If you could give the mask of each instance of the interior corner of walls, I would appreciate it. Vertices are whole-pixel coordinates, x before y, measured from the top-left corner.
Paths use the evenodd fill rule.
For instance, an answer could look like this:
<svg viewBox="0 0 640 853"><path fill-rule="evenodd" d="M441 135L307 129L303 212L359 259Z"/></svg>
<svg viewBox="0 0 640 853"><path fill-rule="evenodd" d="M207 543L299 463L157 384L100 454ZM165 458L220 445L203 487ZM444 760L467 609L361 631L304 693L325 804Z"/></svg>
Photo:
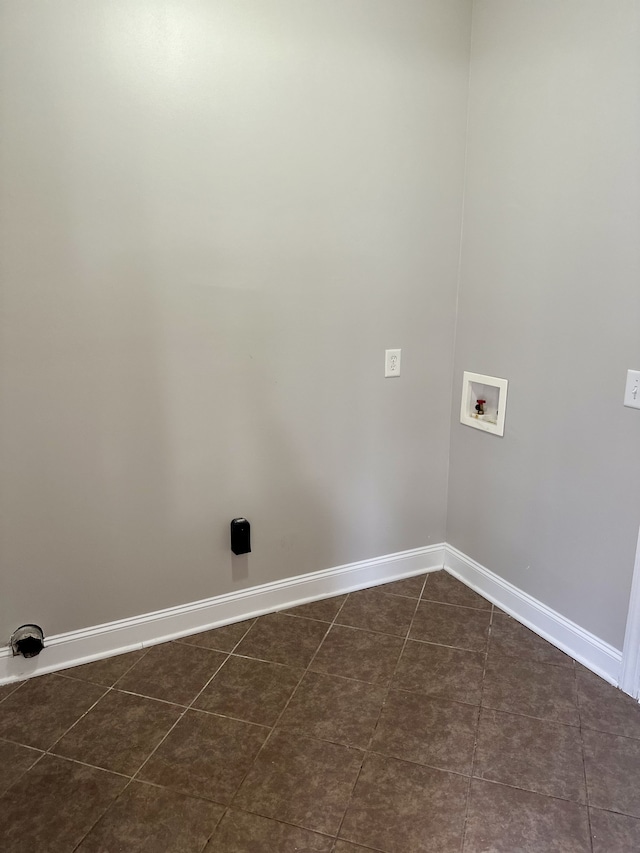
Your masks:
<svg viewBox="0 0 640 853"><path fill-rule="evenodd" d="M448 543L445 547L445 568L449 573L486 598L506 613L616 687L620 684L622 652L507 581Z"/></svg>

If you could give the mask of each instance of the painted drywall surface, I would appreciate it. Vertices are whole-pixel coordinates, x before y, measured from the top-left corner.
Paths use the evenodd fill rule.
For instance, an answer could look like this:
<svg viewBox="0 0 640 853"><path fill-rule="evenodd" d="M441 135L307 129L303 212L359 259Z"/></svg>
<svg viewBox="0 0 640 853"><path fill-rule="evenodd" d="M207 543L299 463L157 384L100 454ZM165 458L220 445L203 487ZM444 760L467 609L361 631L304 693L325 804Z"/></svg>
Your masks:
<svg viewBox="0 0 640 853"><path fill-rule="evenodd" d="M474 5L465 214L455 367L447 541L619 649L622 645L640 513L640 479L636 463L640 438L640 413L622 406L626 370L640 365L640 3L627 0L546 0L479 0ZM507 378L511 384L503 440L457 424L464 369Z"/></svg>
<svg viewBox="0 0 640 853"><path fill-rule="evenodd" d="M461 209L470 14L467 0L322 0L201 0L24 0L0 3L1 155L1 536L0 640L21 622L36 620L50 635L309 571L441 541L444 533L454 305ZM240 514L252 520L253 554L231 559L228 522ZM383 380L384 348L402 347L402 377Z"/></svg>

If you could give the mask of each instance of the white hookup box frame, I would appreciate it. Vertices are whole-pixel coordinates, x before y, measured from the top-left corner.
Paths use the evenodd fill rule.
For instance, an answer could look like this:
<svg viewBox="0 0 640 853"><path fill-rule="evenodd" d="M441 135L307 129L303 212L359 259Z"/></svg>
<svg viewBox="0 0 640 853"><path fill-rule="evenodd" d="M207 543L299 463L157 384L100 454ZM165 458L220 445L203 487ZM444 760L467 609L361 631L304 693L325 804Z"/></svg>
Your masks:
<svg viewBox="0 0 640 853"><path fill-rule="evenodd" d="M502 437L504 433L508 380L491 376L464 371L463 376L460 422L465 425Z"/></svg>

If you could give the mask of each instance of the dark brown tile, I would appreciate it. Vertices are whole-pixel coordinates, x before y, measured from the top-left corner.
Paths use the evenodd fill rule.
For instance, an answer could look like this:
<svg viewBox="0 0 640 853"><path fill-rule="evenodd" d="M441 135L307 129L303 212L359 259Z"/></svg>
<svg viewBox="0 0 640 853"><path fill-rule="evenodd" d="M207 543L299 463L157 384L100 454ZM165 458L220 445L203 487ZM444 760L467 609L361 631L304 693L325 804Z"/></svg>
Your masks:
<svg viewBox="0 0 640 853"><path fill-rule="evenodd" d="M346 840L390 853L457 853L460 847L463 828L468 780L462 776L369 753L366 758L339 835Z"/></svg>
<svg viewBox="0 0 640 853"><path fill-rule="evenodd" d="M165 643L151 647L145 656L116 683L118 689L183 705L190 704L227 657L225 653L179 643Z"/></svg>
<svg viewBox="0 0 640 853"><path fill-rule="evenodd" d="M388 697L375 733L371 749L391 757L466 774L470 774L478 717L478 707L440 699L434 699L415 693L392 691Z"/></svg>
<svg viewBox="0 0 640 853"><path fill-rule="evenodd" d="M24 682L15 682L7 684L0 685L0 703L19 688Z"/></svg>
<svg viewBox="0 0 640 853"><path fill-rule="evenodd" d="M240 811L230 809L224 817L219 827L203 853L331 853L333 842L332 838L266 818Z"/></svg>
<svg viewBox="0 0 640 853"><path fill-rule="evenodd" d="M316 601L294 607L284 611L285 614L298 616L326 622L332 622L335 618L347 597L346 595L341 595L330 598Z"/></svg>
<svg viewBox="0 0 640 853"><path fill-rule="evenodd" d="M41 751L9 742L4 741L0 741L0 794L4 793L10 787L29 769L30 769L43 754Z"/></svg>
<svg viewBox="0 0 640 853"><path fill-rule="evenodd" d="M503 613L494 613L489 644L489 653L520 658L540 663L573 667L573 660L567 655L511 617Z"/></svg>
<svg viewBox="0 0 640 853"><path fill-rule="evenodd" d="M294 667L307 667L327 631L328 624L310 619L294 619L282 613L273 613L259 618L235 650L237 654L278 663Z"/></svg>
<svg viewBox="0 0 640 853"><path fill-rule="evenodd" d="M474 775L478 777L499 782L538 793L570 800L580 803L586 803L581 734L578 728L482 708L478 738Z"/></svg>
<svg viewBox="0 0 640 853"><path fill-rule="evenodd" d="M477 653L412 641L408 641L402 654L393 683L393 687L430 696L450 699L471 704L480 704L482 680L484 667L484 655Z"/></svg>
<svg viewBox="0 0 640 853"><path fill-rule="evenodd" d="M71 853L93 825L113 802L127 783L127 778L52 756L45 756L0 798L0 849L5 853L24 853L31 850L52 853Z"/></svg>
<svg viewBox="0 0 640 853"><path fill-rule="evenodd" d="M309 829L328 834L336 834L359 772L363 755L361 751L335 744L296 736L283 732L275 732L263 749L237 794L234 804L242 809Z"/></svg>
<svg viewBox="0 0 640 853"><path fill-rule="evenodd" d="M582 725L588 728L619 735L640 738L640 706L636 700L606 682L598 676L579 665L577 669L578 697Z"/></svg>
<svg viewBox="0 0 640 853"><path fill-rule="evenodd" d="M235 793L269 733L268 729L223 717L219 717L199 711L188 711L140 771L138 778L188 794L228 804Z"/></svg>
<svg viewBox="0 0 640 853"><path fill-rule="evenodd" d="M147 649L141 649L124 654L99 660L64 670L63 675L100 685L110 687L147 653Z"/></svg>
<svg viewBox="0 0 640 853"><path fill-rule="evenodd" d="M591 806L622 813L640 818L640 741L585 729L583 733L585 764L589 802Z"/></svg>
<svg viewBox="0 0 640 853"><path fill-rule="evenodd" d="M463 853L559 853L591 853L586 807L570 802L479 780L472 781Z"/></svg>
<svg viewBox="0 0 640 853"><path fill-rule="evenodd" d="M452 576L446 570L428 573L422 596L422 600L429 600L449 604L491 611L492 604L483 597Z"/></svg>
<svg viewBox="0 0 640 853"><path fill-rule="evenodd" d="M201 799L196 799L165 789L133 781L118 798L84 840L78 849L78 853L109 853L117 851L148 851L152 853L199 853L213 832L224 812L224 807Z"/></svg>
<svg viewBox="0 0 640 853"><path fill-rule="evenodd" d="M417 576L399 580L377 586L375 588L382 592L406 597L415 599L419 599L427 576L425 573Z"/></svg>
<svg viewBox="0 0 640 853"><path fill-rule="evenodd" d="M412 639L474 651L486 652L491 616L489 611L454 606L427 601L420 601L410 633Z"/></svg>
<svg viewBox="0 0 640 853"><path fill-rule="evenodd" d="M55 754L126 775L133 775L178 719L183 709L160 701L111 690L52 748Z"/></svg>
<svg viewBox="0 0 640 853"><path fill-rule="evenodd" d="M52 674L37 677L25 682L21 688L10 695L2 704L0 715L0 737L27 745L46 750L84 713L96 702L105 691L102 687Z"/></svg>
<svg viewBox="0 0 640 853"><path fill-rule="evenodd" d="M279 723L279 728L316 738L363 749L367 747L380 713L386 691L386 687L310 672L305 675Z"/></svg>
<svg viewBox="0 0 640 853"><path fill-rule="evenodd" d="M256 621L252 619L224 626L184 637L177 641L189 645L194 645L210 649L222 651L231 652L242 639Z"/></svg>
<svg viewBox="0 0 640 853"><path fill-rule="evenodd" d="M365 848L342 840L338 840L334 849L333 853L371 853L371 848Z"/></svg>
<svg viewBox="0 0 640 853"><path fill-rule="evenodd" d="M640 850L640 820L627 816L591 808L590 815L593 849L593 853L629 853Z"/></svg>
<svg viewBox="0 0 640 853"><path fill-rule="evenodd" d="M301 678L304 670L291 668L278 664L246 658L231 656L225 663L207 687L195 702L195 707L211 712L267 726L274 725Z"/></svg>
<svg viewBox="0 0 640 853"><path fill-rule="evenodd" d="M575 726L579 724L575 675L572 668L554 666L495 655L488 655L487 665L482 702L483 706L512 713L521 714Z"/></svg>
<svg viewBox="0 0 640 853"><path fill-rule="evenodd" d="M311 666L311 670L377 684L388 684L394 672L404 641L396 637L368 632L363 630L334 625L321 646Z"/></svg>
<svg viewBox="0 0 640 853"><path fill-rule="evenodd" d="M415 610L417 602L412 599L395 595L386 594L375 588L351 593L336 619L337 624L345 625L402 637L407 635Z"/></svg>

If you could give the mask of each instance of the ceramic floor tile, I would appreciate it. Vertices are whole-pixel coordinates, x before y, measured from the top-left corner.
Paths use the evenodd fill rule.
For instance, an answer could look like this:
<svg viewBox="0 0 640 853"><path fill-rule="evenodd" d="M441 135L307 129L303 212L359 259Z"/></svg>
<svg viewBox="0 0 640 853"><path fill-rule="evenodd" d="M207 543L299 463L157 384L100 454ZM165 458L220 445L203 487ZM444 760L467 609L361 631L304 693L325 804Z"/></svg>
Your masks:
<svg viewBox="0 0 640 853"><path fill-rule="evenodd" d="M10 695L25 682L18 682L2 685L0 685L0 703Z"/></svg>
<svg viewBox="0 0 640 853"><path fill-rule="evenodd" d="M29 851L45 851L49 853L72 853L86 834L112 803L128 782L124 777L52 756L45 756L0 798L0 850L4 853L25 853Z"/></svg>
<svg viewBox="0 0 640 853"><path fill-rule="evenodd" d="M11 786L29 769L30 769L43 754L41 751L9 742L5 741L0 741L0 794L4 793Z"/></svg>
<svg viewBox="0 0 640 853"><path fill-rule="evenodd" d="M202 632L185 637L177 641L189 645L194 645L210 649L221 651L231 652L242 639L255 622L253 619L243 621Z"/></svg>
<svg viewBox="0 0 640 853"><path fill-rule="evenodd" d="M0 706L0 737L26 745L46 750L104 694L105 688L53 674L36 677L24 683L22 687L6 698Z"/></svg>
<svg viewBox="0 0 640 853"><path fill-rule="evenodd" d="M332 622L335 618L347 598L346 594L329 598L320 600L297 606L282 612L288 615L293 615L317 620L327 622Z"/></svg>
<svg viewBox="0 0 640 853"><path fill-rule="evenodd" d="M392 686L397 689L420 693L430 696L450 699L471 704L479 704L480 700L484 665L484 655L477 653L409 640L402 654Z"/></svg>
<svg viewBox="0 0 640 853"><path fill-rule="evenodd" d="M505 786L472 779L463 853L543 853L591 853L587 811L585 806Z"/></svg>
<svg viewBox="0 0 640 853"><path fill-rule="evenodd" d="M429 600L447 604L456 605L491 611L492 607L490 602L445 571L442 570L428 574L422 596L423 600Z"/></svg>
<svg viewBox="0 0 640 853"><path fill-rule="evenodd" d="M366 758L339 834L345 840L390 853L459 853L464 822L468 779L462 776L369 753Z"/></svg>
<svg viewBox="0 0 640 853"><path fill-rule="evenodd" d="M333 842L332 838L283 823L230 808L225 815L219 827L203 853L331 853Z"/></svg>
<svg viewBox="0 0 640 853"><path fill-rule="evenodd" d="M167 787L185 794L208 799L228 805L263 744L269 732L266 728L198 711L188 711L167 737L138 774L139 779Z"/></svg>
<svg viewBox="0 0 640 853"><path fill-rule="evenodd" d="M486 652L491 616L490 611L455 606L427 601L421 601L416 612L410 633L412 639L479 652Z"/></svg>
<svg viewBox="0 0 640 853"><path fill-rule="evenodd" d="M595 807L640 817L640 740L632 739L584 729L583 734L586 774L590 805Z"/></svg>
<svg viewBox="0 0 640 853"><path fill-rule="evenodd" d="M423 589L427 575L423 574L417 576L399 580L377 586L375 589L385 593L397 595L415 599L419 599Z"/></svg>
<svg viewBox="0 0 640 853"><path fill-rule="evenodd" d="M538 793L585 803L586 797L581 735L578 728L482 708L478 737L474 775Z"/></svg>
<svg viewBox="0 0 640 853"><path fill-rule="evenodd" d="M377 684L388 684L393 676L404 642L401 638L342 626L334 625L323 642L311 666L311 670Z"/></svg>
<svg viewBox="0 0 640 853"><path fill-rule="evenodd" d="M169 790L133 781L89 833L78 849L78 853L100 853L146 851L150 853L201 853L203 847L213 832L224 812L224 807L204 800L185 796Z"/></svg>
<svg viewBox="0 0 640 853"><path fill-rule="evenodd" d="M578 698L582 725L588 728L619 735L640 738L640 705L631 697L606 682L598 676L578 665L577 670Z"/></svg>
<svg viewBox="0 0 640 853"><path fill-rule="evenodd" d="M573 668L548 665L490 654L487 660L487 664L482 702L483 706L497 710L526 715L574 726L579 724L575 675Z"/></svg>
<svg viewBox="0 0 640 853"><path fill-rule="evenodd" d="M118 689L182 705L189 705L226 659L227 655L220 652L180 643L166 643L151 647L145 656L116 683Z"/></svg>
<svg viewBox="0 0 640 853"><path fill-rule="evenodd" d="M231 656L222 667L194 704L196 708L250 722L268 726L273 726L303 675L304 670L253 659Z"/></svg>
<svg viewBox="0 0 640 853"><path fill-rule="evenodd" d="M325 834L336 834L361 767L363 756L362 751L335 744L297 736L284 732L275 732L263 749L236 796L234 805L245 810Z"/></svg>
<svg viewBox="0 0 640 853"><path fill-rule="evenodd" d="M505 656L516 657L535 662L573 667L573 660L567 655L505 613L494 613L491 629L489 652Z"/></svg>
<svg viewBox="0 0 640 853"><path fill-rule="evenodd" d="M63 675L86 681L106 687L110 687L147 653L147 649L142 649L92 662L64 670Z"/></svg>
<svg viewBox="0 0 640 853"><path fill-rule="evenodd" d="M363 749L367 747L380 713L386 692L386 687L310 672L305 676L279 722L279 728L316 738Z"/></svg>
<svg viewBox="0 0 640 853"><path fill-rule="evenodd" d="M283 664L293 667L307 667L323 639L328 627L326 623L314 620L294 618L282 613L275 613L259 618L235 650L236 654Z"/></svg>
<svg viewBox="0 0 640 853"><path fill-rule="evenodd" d="M469 782L472 788L463 853L636 853L640 839L640 706L495 608L486 655L485 640L492 606L445 572L436 572L237 624L16 684L0 686L0 851L18 853L31 849L60 853L214 853L460 853ZM401 637L419 600L413 640ZM585 803L585 767L590 806L591 830ZM473 781L469 780L475 735L477 739ZM134 782L126 778L143 764ZM447 644L473 645L479 652ZM198 707L181 714L192 700Z"/></svg>
<svg viewBox="0 0 640 853"><path fill-rule="evenodd" d="M338 624L404 637L407 635L416 607L417 602L413 599L395 595L390 595L373 588L351 593L336 619Z"/></svg>
<svg viewBox="0 0 640 853"><path fill-rule="evenodd" d="M164 737L180 716L183 709L164 702L112 690L99 700L97 704L71 728L52 750L55 754L126 775L133 775Z"/></svg>
<svg viewBox="0 0 640 853"><path fill-rule="evenodd" d="M370 748L387 756L470 775L478 718L478 707L401 691L391 691L386 701Z"/></svg>
<svg viewBox="0 0 640 853"><path fill-rule="evenodd" d="M593 849L593 853L629 853L640 850L640 820L627 816L591 808L590 815Z"/></svg>

